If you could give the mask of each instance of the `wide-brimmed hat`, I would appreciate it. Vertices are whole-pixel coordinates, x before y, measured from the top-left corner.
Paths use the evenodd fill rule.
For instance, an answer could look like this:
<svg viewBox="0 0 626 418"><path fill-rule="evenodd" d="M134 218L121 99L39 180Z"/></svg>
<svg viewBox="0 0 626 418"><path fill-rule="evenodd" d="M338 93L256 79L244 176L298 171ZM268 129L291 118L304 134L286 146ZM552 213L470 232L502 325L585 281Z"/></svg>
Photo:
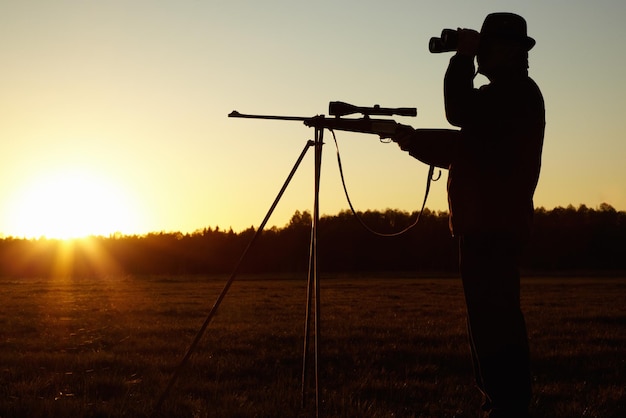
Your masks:
<svg viewBox="0 0 626 418"><path fill-rule="evenodd" d="M486 40L495 39L508 40L522 43L528 50L532 49L535 44L535 40L527 35L527 25L524 18L513 13L500 12L490 14L486 17L480 32L481 38Z"/></svg>

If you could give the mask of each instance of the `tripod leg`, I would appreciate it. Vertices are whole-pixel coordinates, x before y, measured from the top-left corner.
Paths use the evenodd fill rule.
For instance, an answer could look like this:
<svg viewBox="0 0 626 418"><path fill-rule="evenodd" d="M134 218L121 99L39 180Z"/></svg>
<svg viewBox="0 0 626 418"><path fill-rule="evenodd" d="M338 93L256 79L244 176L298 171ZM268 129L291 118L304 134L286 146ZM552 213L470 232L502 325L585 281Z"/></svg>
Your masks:
<svg viewBox="0 0 626 418"><path fill-rule="evenodd" d="M249 251L263 230L291 180L295 174L306 153L310 147L316 144L313 140L309 140L300 155L269 210L255 234L246 247L232 273L208 314L205 320L188 349L185 355L171 377L166 388L157 402L154 413L156 415L175 383L182 369L188 361L204 333L216 313L232 284Z"/></svg>
<svg viewBox="0 0 626 418"><path fill-rule="evenodd" d="M319 221L319 197L323 136L323 129L316 129L315 158L315 192L314 205L313 230L314 239L313 242L314 252L313 266L314 264L315 309L315 373L316 377L315 381L316 403L316 416L319 417L320 403L320 382L319 369L320 361L319 357L321 340L320 331L321 326L320 313L320 294L319 273L317 263L318 259L317 244L317 236Z"/></svg>
<svg viewBox="0 0 626 418"><path fill-rule="evenodd" d="M315 158L314 203L309 260L309 270L307 288L307 298L305 322L304 344L302 378L302 404L303 408L305 404L309 346L312 299L315 301L314 310L315 314L314 321L314 347L316 415L319 416L320 395L319 392L319 355L320 333L320 292L318 276L317 255L317 233L319 221L319 196L321 165L323 138L323 129L316 128L315 139Z"/></svg>
<svg viewBox="0 0 626 418"><path fill-rule="evenodd" d="M314 237L312 227L311 232L311 241L309 259L308 275L307 284L305 323L304 335L302 375L301 390L301 405L304 409L306 401L306 388L308 368L308 358L310 334L310 326L311 320L310 316L314 281L313 282L314 270L313 264L314 256L312 252L314 246L312 245Z"/></svg>

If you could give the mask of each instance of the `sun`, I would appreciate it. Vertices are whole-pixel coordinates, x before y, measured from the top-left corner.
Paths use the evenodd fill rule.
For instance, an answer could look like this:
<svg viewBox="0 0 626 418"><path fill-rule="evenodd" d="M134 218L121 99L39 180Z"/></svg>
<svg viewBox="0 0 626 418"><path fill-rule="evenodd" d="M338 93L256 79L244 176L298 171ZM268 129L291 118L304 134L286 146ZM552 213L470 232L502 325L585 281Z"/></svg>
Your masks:
<svg viewBox="0 0 626 418"><path fill-rule="evenodd" d="M96 235L107 236L118 232L128 233L137 227L137 214L135 206L121 187L87 170L60 170L37 177L19 189L17 196L8 203L11 207L10 214L11 235L20 237L33 238L41 237L62 239L79 238Z"/></svg>

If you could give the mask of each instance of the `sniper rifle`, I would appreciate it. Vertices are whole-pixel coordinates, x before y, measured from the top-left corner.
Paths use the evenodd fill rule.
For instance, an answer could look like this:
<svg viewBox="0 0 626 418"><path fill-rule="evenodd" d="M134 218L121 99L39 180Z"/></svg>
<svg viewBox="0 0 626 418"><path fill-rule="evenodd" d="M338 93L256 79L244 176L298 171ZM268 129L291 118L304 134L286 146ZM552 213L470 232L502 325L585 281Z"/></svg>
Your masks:
<svg viewBox="0 0 626 418"><path fill-rule="evenodd" d="M383 108L378 105L371 107L359 107L343 102L337 101L329 102L329 115L334 116L333 118L327 118L322 115L311 117L279 116L242 114L237 111L233 111L227 116L241 118L266 119L279 120L302 121L306 126L318 129L338 130L372 134L377 134L381 139L391 139L398 131L400 124L390 119L374 119L369 117L373 115L386 116L400 115L398 116L416 116L417 112L416 108ZM359 114L364 115L360 118L341 118L345 115Z"/></svg>

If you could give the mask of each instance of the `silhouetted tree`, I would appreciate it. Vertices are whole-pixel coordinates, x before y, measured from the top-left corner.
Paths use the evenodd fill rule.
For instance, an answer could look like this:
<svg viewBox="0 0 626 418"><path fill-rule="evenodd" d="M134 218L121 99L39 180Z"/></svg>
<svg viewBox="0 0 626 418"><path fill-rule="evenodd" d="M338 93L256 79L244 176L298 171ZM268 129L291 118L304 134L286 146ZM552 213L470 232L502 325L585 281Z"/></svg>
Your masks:
<svg viewBox="0 0 626 418"><path fill-rule="evenodd" d="M256 232L255 228L251 227L239 233L208 227L190 234L160 232L141 235L94 237L68 245L65 241L44 239L30 240L10 238L0 239L0 276L44 277L58 274L82 276L123 273L136 275L177 274L222 274L232 272ZM329 272L408 271L431 273L438 272L457 273L457 244L448 232L448 213L430 211L425 209L416 227L397 237L383 237L367 231L349 210L330 216L321 216L318 235L319 270ZM537 208L531 242L524 256L523 268L528 271L545 272L626 271L626 213L604 203L596 210L583 205L577 207ZM312 216L308 211L297 211L283 228L272 228L262 232L246 257L241 271L249 273L288 272L307 272ZM417 214L387 209L383 211L369 211L357 213L363 222L371 228L382 233L396 232L411 224Z"/></svg>

